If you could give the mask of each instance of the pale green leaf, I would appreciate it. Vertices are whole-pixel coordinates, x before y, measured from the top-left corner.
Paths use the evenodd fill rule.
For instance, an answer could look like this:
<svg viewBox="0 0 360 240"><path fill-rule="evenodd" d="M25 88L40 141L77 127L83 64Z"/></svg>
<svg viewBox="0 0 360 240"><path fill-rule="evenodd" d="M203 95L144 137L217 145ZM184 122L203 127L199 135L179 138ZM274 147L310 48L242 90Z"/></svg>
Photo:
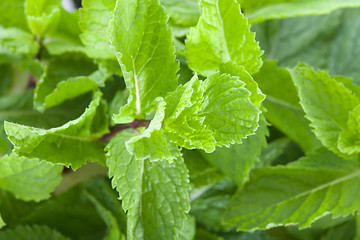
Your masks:
<svg viewBox="0 0 360 240"><path fill-rule="evenodd" d="M80 10L80 27L82 31L80 37L86 48L85 50L87 55L92 58L115 59L115 55L112 50L110 46L109 36L108 32L108 28L109 22L112 17L114 8L115 6L116 0L82 0L82 6L83 6Z"/></svg>
<svg viewBox="0 0 360 240"><path fill-rule="evenodd" d="M166 13L170 18L170 23L171 25L182 26L195 26L197 23L200 15L200 11L199 7L198 0L161 0L161 4L165 7L165 11Z"/></svg>
<svg viewBox="0 0 360 240"><path fill-rule="evenodd" d="M56 186L60 183L61 179L62 166L52 164L34 159L30 159L22 157L18 157L14 154L6 155L0 159L0 188L4 189L14 194L15 197L26 201L40 201L50 197L50 193L54 191Z"/></svg>
<svg viewBox="0 0 360 240"><path fill-rule="evenodd" d="M3 48L17 54L25 54L33 56L34 55L38 52L39 48L39 44L34 40L34 36L31 34L23 30L16 28L2 28L0 25L0 44L1 48Z"/></svg>
<svg viewBox="0 0 360 240"><path fill-rule="evenodd" d="M322 145L312 132L309 123L310 123L304 116L305 114L300 105L296 89L292 81L291 76L287 69L278 67L276 61L272 60L270 61L265 61L262 67L258 73L254 75L254 78L263 92L266 94L266 98L264 102L264 107L268 110L263 112L267 120L274 126L286 134L290 138L299 144L304 151L310 151Z"/></svg>
<svg viewBox="0 0 360 240"><path fill-rule="evenodd" d="M226 74L220 75L215 73L203 82L204 96L204 101L198 114L196 115L205 117L204 124L213 132L217 145L221 145L228 146L233 143L241 143L243 138L254 133L258 127L259 116L261 112L258 107L251 102L250 98L251 94L245 87L245 83L238 77L233 77Z"/></svg>
<svg viewBox="0 0 360 240"><path fill-rule="evenodd" d="M165 114L165 106L166 104L162 98L158 98L154 100L157 107L157 110L154 117L147 128L145 130L141 129L141 133L133 137L126 142L126 148L131 155L134 155L136 160L147 160L154 161L165 160L172 161L180 156L179 150L175 145L168 142L164 129L162 129L162 122L164 118Z"/></svg>
<svg viewBox="0 0 360 240"><path fill-rule="evenodd" d="M260 154L261 150L266 144L266 136L268 135L267 124L265 118L261 117L259 122L260 126L254 135L249 136L243 140L242 144L236 144L232 145L228 148L219 148L211 154L203 154L204 157L213 165L220 169L223 173L229 177L241 188L248 179L250 172L254 167L256 162L259 161L258 156Z"/></svg>
<svg viewBox="0 0 360 240"><path fill-rule="evenodd" d="M196 229L196 221L194 217L189 215L187 218L187 219L184 224L183 229L180 231L179 231L177 239L180 240L193 240L195 235Z"/></svg>
<svg viewBox="0 0 360 240"><path fill-rule="evenodd" d="M43 43L44 45L51 55L57 55L62 54L66 52L80 52L84 51L84 46L83 46L79 36L81 32L78 24L79 20L79 11L77 10L71 13L64 10L65 9L60 9L60 24L57 25L57 29L53 32L48 34L47 35Z"/></svg>
<svg viewBox="0 0 360 240"><path fill-rule="evenodd" d="M200 0L201 12L200 19L196 27L191 29L186 41L186 56L188 60L188 64L190 68L204 76L207 76L218 71L221 64L224 64L230 61L235 65L243 66L250 74L257 72L262 63L260 56L263 54L255 40L255 34L249 31L250 26L241 12L240 7L234 0Z"/></svg>
<svg viewBox="0 0 360 240"><path fill-rule="evenodd" d="M251 94L239 77L232 77L226 74L214 74L204 81L199 81L195 75L191 81L182 86L180 86L166 97L167 107L164 124L164 128L168 133L170 140L185 148L192 149L197 148L205 150L207 152L213 152L216 146L228 146L234 143L241 143L243 138L254 133L258 127L258 123L260 111L258 107L251 102Z"/></svg>
<svg viewBox="0 0 360 240"><path fill-rule="evenodd" d="M1 8L0 21L0 25L6 28L9 27L15 27L20 28L24 30L28 30L27 23L24 10L24 4L25 0L2 0Z"/></svg>
<svg viewBox="0 0 360 240"><path fill-rule="evenodd" d="M171 239L175 238L179 230L182 230L187 218L186 214L189 210L188 188L190 188L187 169L181 157L176 159L171 163L165 160L152 162L147 159L143 160L137 160L125 149L125 143L137 133L131 133L132 129L120 133L111 139L106 148L107 152L107 165L109 168L109 176L112 177L112 185L119 193L123 208L127 213L128 218L127 225L128 230L127 235L127 239Z"/></svg>
<svg viewBox="0 0 360 240"><path fill-rule="evenodd" d="M360 7L360 2L357 0L293 0L255 1L251 1L241 0L240 2L242 7L245 9L246 17L249 19L250 23L255 23L268 20L270 19L287 18L299 16L327 14L335 10L340 8L355 7Z"/></svg>
<svg viewBox="0 0 360 240"><path fill-rule="evenodd" d="M64 81L60 82L52 92L46 96L45 100L45 104L47 108L49 108L58 105L66 100L74 98L83 94L90 91L95 90L99 87L97 85L94 81L87 77L73 77L75 78L70 78Z"/></svg>
<svg viewBox="0 0 360 240"><path fill-rule="evenodd" d="M27 20L28 25L32 33L39 35L39 37L43 37L47 33L55 30L60 18L60 14L61 0L25 0L25 12Z"/></svg>
<svg viewBox="0 0 360 240"><path fill-rule="evenodd" d="M348 117L347 128L342 131L339 136L338 142L338 146L341 152L348 153L346 154L351 154L360 153L360 105L356 107L350 112Z"/></svg>
<svg viewBox="0 0 360 240"><path fill-rule="evenodd" d="M51 58L44 73L41 77L37 83L35 91L34 102L34 108L42 112L47 108L48 108L45 101L46 97L56 89L57 85L62 81L66 80L71 77L88 76L96 70L96 65L92 61L81 54L69 54L65 55L61 55L61 57Z"/></svg>
<svg viewBox="0 0 360 240"><path fill-rule="evenodd" d="M204 92L202 88L202 82L198 80L197 76L194 76L189 82L182 86L180 86L173 92L167 95L165 101L167 102L166 109L166 115L164 123L164 128L169 136L169 139L178 145L190 149L194 149L196 148L203 149L208 152L214 151L216 142L212 131L208 129L204 122L205 118L202 116L197 116L197 112L199 111L204 100L203 97Z"/></svg>
<svg viewBox="0 0 360 240"><path fill-rule="evenodd" d="M31 226L27 225L23 226L19 225L14 228L7 229L4 231L0 232L0 239L6 240L4 239L21 240L35 240L33 239L40 240L69 240L71 239L62 235L58 232L57 231L46 226L33 225Z"/></svg>
<svg viewBox="0 0 360 240"><path fill-rule="evenodd" d="M177 72L179 68L178 64L175 60L174 47L171 36L171 32L167 27L166 23L167 19L163 9L158 0L140 0L136 1L118 1L114 11L114 17L110 24L110 36L111 42L121 67L126 84L131 93L127 105L122 108L119 115L116 115L112 118L118 123L124 123L131 122L134 118L143 119L154 110L154 101L156 97L164 96L169 92L175 90L177 83Z"/></svg>
<svg viewBox="0 0 360 240"><path fill-rule="evenodd" d="M319 149L318 151L286 166L271 167L254 169L251 175L250 180L245 186L243 190L238 192L232 199L228 206L229 211L227 213L226 222L234 226L237 226L238 230L244 230L267 229L278 226L284 226L297 224L301 228L309 227L315 220L322 216L330 214L335 218L352 214L360 208L359 202L353 200L359 198L360 171L355 162L344 160L332 153L324 149Z"/></svg>
<svg viewBox="0 0 360 240"><path fill-rule="evenodd" d="M91 161L103 163L104 159L103 144L96 140L108 132L108 121L106 117L106 105L101 99L101 92L96 92L93 100L85 111L80 117L65 124L65 125L47 130L43 129L30 127L9 122L5 122L5 130L9 139L14 145L14 152L21 156L25 156L31 158L36 158L54 163L59 163L67 166L71 165L73 169L76 169L88 161Z"/></svg>
<svg viewBox="0 0 360 240"><path fill-rule="evenodd" d="M294 69L291 69L290 72L294 82L297 87L301 104L306 114L306 116L310 121L314 132L323 145L341 156L348 158L354 158L355 156L348 153L339 147L339 139L341 132L347 129L348 119L349 113L360 104L360 100L348 89L343 85L330 76L327 72L319 70L317 72L305 65L300 65Z"/></svg>

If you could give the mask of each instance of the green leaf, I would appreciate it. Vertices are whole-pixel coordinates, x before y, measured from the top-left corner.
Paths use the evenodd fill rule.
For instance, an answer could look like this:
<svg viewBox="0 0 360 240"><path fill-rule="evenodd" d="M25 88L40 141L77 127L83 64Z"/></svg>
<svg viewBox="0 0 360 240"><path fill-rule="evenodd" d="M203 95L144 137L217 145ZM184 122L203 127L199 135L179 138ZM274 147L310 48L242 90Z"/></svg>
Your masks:
<svg viewBox="0 0 360 240"><path fill-rule="evenodd" d="M36 34L42 37L47 33L53 31L56 27L60 18L60 14L61 0L25 0L25 11L27 19L28 25L32 33Z"/></svg>
<svg viewBox="0 0 360 240"><path fill-rule="evenodd" d="M223 218L227 208L226 207L231 197L236 191L236 186L227 178L223 179L225 180L215 183L215 184L198 189L194 189L190 192L191 210L191 214L196 218L198 226L205 226L209 229L216 232L220 232L221 231L226 232L232 229L227 226L223 224Z"/></svg>
<svg viewBox="0 0 360 240"><path fill-rule="evenodd" d="M50 197L50 193L54 191L55 187L60 183L61 179L62 166L52 164L45 162L41 162L36 159L30 159L22 157L18 157L14 154L6 155L0 159L0 188L4 189L14 194L16 198L28 201L32 200L39 201L46 199Z"/></svg>
<svg viewBox="0 0 360 240"><path fill-rule="evenodd" d="M183 227L187 218L186 214L189 210L189 201L187 192L190 187L189 183L187 170L182 158L178 158L171 163L165 160L156 161L142 160L137 160L125 149L125 142L136 134L128 130L120 133L111 139L106 148L107 154L107 165L109 168L109 176L112 177L112 185L119 193L123 208L127 213L128 218L127 225L128 230L127 235L127 239L173 239Z"/></svg>
<svg viewBox="0 0 360 240"><path fill-rule="evenodd" d="M359 68L355 67L359 64L358 54L359 50L358 27L360 23L360 8L354 9L344 9L335 11L329 15L300 17L280 20L273 20L254 25L252 29L256 32L256 37L265 51L268 59L277 59L280 66L296 66L299 62L306 63L317 68L328 69L331 74L338 74L353 77L355 84L359 85L360 81L360 73Z"/></svg>
<svg viewBox="0 0 360 240"><path fill-rule="evenodd" d="M216 141L211 130L210 131L204 123L205 118L202 116L197 116L198 113L204 100L203 96L204 92L202 88L202 82L198 80L197 76L194 76L189 82L182 86L180 86L173 92L167 95L165 99L167 104L166 109L166 114L164 124L164 128L169 136L169 139L178 145L190 149L194 149L196 148L203 149L208 152L211 152L215 150L215 145Z"/></svg>
<svg viewBox="0 0 360 240"><path fill-rule="evenodd" d="M6 225L1 216L0 214L0 229L4 226Z"/></svg>
<svg viewBox="0 0 360 240"><path fill-rule="evenodd" d="M110 211L101 204L96 198L96 197L87 192L85 192L85 194L94 205L98 213L104 221L106 224L108 229L106 237L102 239L105 240L125 240L125 236L120 233L117 221L117 219L113 216L111 211Z"/></svg>
<svg viewBox="0 0 360 240"><path fill-rule="evenodd" d="M311 68L305 65L300 65L294 69L290 70L294 82L297 87L301 104L306 114L306 117L311 121L311 125L315 134L319 139L323 145L341 156L348 158L354 158L355 156L351 154L351 151L347 151L339 146L339 139L340 135L347 127L349 113L360 104L360 100L348 89L342 84L335 80L337 79L329 76L327 72L320 70L316 72Z"/></svg>
<svg viewBox="0 0 360 240"><path fill-rule="evenodd" d="M175 145L170 143L167 139L165 132L162 128L162 122L164 118L165 114L165 106L166 104L161 97L156 99L155 100L157 106L157 110L154 117L150 123L149 127L144 130L139 134L133 137L126 142L126 148L128 152L132 155L134 155L136 160L147 160L154 161L165 160L172 161L177 158L181 156L179 149Z"/></svg>
<svg viewBox="0 0 360 240"><path fill-rule="evenodd" d="M165 11L168 16L170 17L170 21L171 25L182 26L195 26L197 23L200 16L200 11L198 3L198 0L161 0L161 4L165 7Z"/></svg>
<svg viewBox="0 0 360 240"><path fill-rule="evenodd" d="M54 90L60 82L66 80L71 77L88 76L96 70L96 65L92 61L81 54L67 54L60 57L55 57L50 59L47 67L44 73L41 77L36 86L34 100L34 108L42 112L48 107L45 101L47 96L54 91Z"/></svg>
<svg viewBox="0 0 360 240"><path fill-rule="evenodd" d="M9 27L15 27L20 28L24 30L28 30L25 14L24 5L25 0L2 0L1 10L0 21L0 25L1 25L6 28Z"/></svg>
<svg viewBox="0 0 360 240"><path fill-rule="evenodd" d="M26 226L19 225L12 229L8 229L4 231L0 232L0 239L4 239L25 240L31 240L35 239L40 240L70 240L70 238L65 237L55 230L52 229L46 226L32 225L33 226L25 225Z"/></svg>
<svg viewBox="0 0 360 240"><path fill-rule="evenodd" d="M25 31L18 28L2 28L0 25L0 44L1 48L7 49L9 51L17 54L21 54L34 55L38 52L39 48L39 44L34 41L34 39L33 35Z"/></svg>
<svg viewBox="0 0 360 240"><path fill-rule="evenodd" d="M94 81L87 77L73 77L75 78L70 78L57 84L56 88L49 94L46 96L45 100L45 104L47 108L49 108L58 105L66 100L71 99L90 91L95 90L99 87L98 86Z"/></svg>
<svg viewBox="0 0 360 240"><path fill-rule="evenodd" d="M243 66L248 72L252 74L258 71L262 63L260 56L263 54L254 38L255 34L249 31L250 26L241 12L240 7L234 0L208 0L210 1L200 0L201 12L200 19L196 27L191 29L186 41L186 56L188 60L188 64L190 68L204 76L207 76L218 71L221 64L224 64L230 61L235 65Z"/></svg>
<svg viewBox="0 0 360 240"><path fill-rule="evenodd" d="M89 193L108 210L110 205L116 206L118 208L113 209L112 214L117 217L117 214L121 208L120 203L117 199L108 181L103 181L97 178L72 188L68 191L58 196L56 196L41 204L32 208L28 213L18 220L17 224L32 224L45 225L58 230L58 231L72 239L82 239L86 240L97 239L103 239L107 234L109 230L103 218L99 215L98 210L94 204L89 198Z"/></svg>
<svg viewBox="0 0 360 240"><path fill-rule="evenodd" d="M51 55L59 55L68 52L84 52L84 46L83 46L79 36L81 32L78 24L79 20L79 11L77 10L71 13L64 10L65 9L60 9L60 20L61 24L58 24L55 32L47 34L46 39L43 43L44 45Z"/></svg>
<svg viewBox="0 0 360 240"><path fill-rule="evenodd" d="M110 39L121 67L127 87L130 91L130 96L127 105L122 108L119 115L113 117L114 121L118 123L124 123L131 122L134 118L143 119L154 110L154 101L156 97L164 96L169 92L175 90L177 83L177 73L179 66L175 60L174 47L171 37L171 32L167 27L166 23L167 19L163 9L158 0L141 0L134 2L118 1L114 11L114 17L110 25Z"/></svg>
<svg viewBox="0 0 360 240"><path fill-rule="evenodd" d="M360 133L360 105L358 105L355 109L350 112L349 115L346 129L340 133L338 141L338 146L341 152L343 152L349 154L353 154L360 153L360 137L359 139Z"/></svg>
<svg viewBox="0 0 360 240"><path fill-rule="evenodd" d="M341 25L338 26L337 32L331 45L328 67L330 73L335 74L343 75L353 77L355 82L359 87L360 83L360 71L358 67L355 67L360 64L360 60L359 56L360 52L360 39L356 36L359 36L360 32L360 9L358 8L356 9L348 9L343 12Z"/></svg>
<svg viewBox="0 0 360 240"><path fill-rule="evenodd" d="M268 20L270 19L287 18L299 16L327 14L335 10L340 8L355 7L359 7L360 3L356 0L329 0L325 1L321 0L279 0L267 1L264 3L262 3L266 1L249 1L241 0L241 5L245 10L246 16L252 24L255 23Z"/></svg>
<svg viewBox="0 0 360 240"><path fill-rule="evenodd" d="M264 107L268 110L263 112L267 120L274 126L286 134L290 138L300 145L304 151L310 151L319 147L321 144L310 129L309 122L304 116L305 114L300 105L296 89L292 81L291 76L287 69L278 67L276 61L272 60L270 61L265 61L262 67L258 73L254 75L254 79L258 83L261 90L266 94L266 98L264 102Z"/></svg>
<svg viewBox="0 0 360 240"><path fill-rule="evenodd" d="M229 144L237 143L241 143L243 138L254 133L258 127L259 116L261 112L257 106L252 103L250 98L251 94L245 87L245 85L239 77L233 77L226 74L220 75L215 73L203 82L204 96L204 101L198 114L196 115L205 117L204 124L214 133L214 137L218 145L229 146Z"/></svg>
<svg viewBox="0 0 360 240"><path fill-rule="evenodd" d="M69 122L62 126L48 130L30 127L9 122L5 122L5 130L9 139L14 145L14 152L21 156L25 156L31 158L38 158L49 162L62 164L66 166L72 166L73 169L76 169L88 161L91 161L103 163L104 159L103 144L96 140L108 132L108 122L106 116L106 105L101 99L101 91L94 94L93 100L83 114L78 118Z"/></svg>
<svg viewBox="0 0 360 240"><path fill-rule="evenodd" d="M169 135L169 139L181 146L190 149L199 148L209 152L213 152L216 146L228 146L234 143L241 143L242 139L255 132L258 127L258 122L260 111L258 107L251 102L251 94L245 87L245 83L238 77L232 77L226 74L214 74L204 81L199 81L195 75L191 81L182 86L180 86L166 97L167 109L164 124L164 128Z"/></svg>
<svg viewBox="0 0 360 240"><path fill-rule="evenodd" d="M187 218L186 223L185 221L184 226L182 230L182 231L179 232L179 235L177 239L182 240L193 240L195 236L196 226L196 221L194 217L189 215Z"/></svg>
<svg viewBox="0 0 360 240"><path fill-rule="evenodd" d="M250 180L245 186L243 190L238 192L232 199L228 206L229 210L226 217L227 223L237 226L238 230L245 230L266 229L278 226L298 224L300 228L309 227L313 222L321 216L331 214L335 218L352 214L360 208L358 201L354 201L359 194L358 188L360 183L360 170L355 162L344 160L332 153L324 149L320 150L286 166L271 167L254 169L251 175Z"/></svg>
<svg viewBox="0 0 360 240"><path fill-rule="evenodd" d="M261 116L260 121L260 125L258 129L254 135L249 136L243 140L242 144L236 144L232 145L228 148L219 148L214 152L210 154L203 154L204 157L213 165L220 169L223 173L229 177L241 188L248 179L250 172L254 167L256 162L259 161L258 156L260 154L261 150L266 144L266 136L268 135L267 124L265 118Z"/></svg>
<svg viewBox="0 0 360 240"><path fill-rule="evenodd" d="M224 178L224 175L220 172L218 168L214 166L204 157L200 151L196 150L187 150L183 149L183 155L184 161L189 171L190 179L191 184L197 187L205 186L219 181Z"/></svg>
<svg viewBox="0 0 360 240"><path fill-rule="evenodd" d="M82 33L80 37L82 41L86 47L85 51L88 56L94 58L111 59L115 59L115 55L112 50L110 46L109 38L108 29L109 22L112 17L114 8L115 6L116 0L82 0L82 6L83 6L80 10L80 26Z"/></svg>

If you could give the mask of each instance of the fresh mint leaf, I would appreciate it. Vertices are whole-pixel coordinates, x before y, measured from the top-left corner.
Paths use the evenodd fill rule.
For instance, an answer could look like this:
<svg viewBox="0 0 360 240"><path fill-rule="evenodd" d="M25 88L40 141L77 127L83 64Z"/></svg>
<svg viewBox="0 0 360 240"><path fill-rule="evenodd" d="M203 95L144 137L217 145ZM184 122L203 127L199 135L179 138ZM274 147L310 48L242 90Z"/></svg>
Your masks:
<svg viewBox="0 0 360 240"><path fill-rule="evenodd" d="M98 86L94 81L87 77L73 77L75 78L70 78L57 84L56 88L48 95L46 96L45 100L45 104L47 108L49 108L58 105L66 100L74 98L87 92L97 90Z"/></svg>
<svg viewBox="0 0 360 240"><path fill-rule="evenodd" d="M277 226L290 225L297 224L301 228L309 227L319 216L324 216L332 213L334 218L348 215L353 213L359 209L359 204L353 200L358 193L357 189L359 184L359 179L360 173L356 163L352 161L343 160L334 154L324 149L320 149L312 154L286 166L271 167L256 169L252 172L249 182L245 185L244 189L238 192L232 199L228 206L228 210L226 218L226 222L242 230L268 229Z"/></svg>
<svg viewBox="0 0 360 240"><path fill-rule="evenodd" d="M130 93L128 104L121 109L119 114L113 117L114 121L118 123L124 123L131 122L135 117L139 119L144 119L154 110L154 99L160 96L164 96L169 92L175 89L177 85L177 72L179 68L178 64L175 60L174 49L171 36L171 32L167 27L167 18L158 0L140 0L132 3L125 1L118 1L114 10L114 16L110 24L110 36L111 42L121 67L125 81Z"/></svg>
<svg viewBox="0 0 360 240"><path fill-rule="evenodd" d="M111 59L115 58L115 55L112 50L110 46L109 36L108 31L108 26L111 19L113 15L113 11L115 6L116 0L86 0L82 1L82 7L80 10L80 26L82 33L80 37L86 48L85 50L87 55L94 58Z"/></svg>
<svg viewBox="0 0 360 240"><path fill-rule="evenodd" d="M270 19L287 18L299 16L327 14L335 10L340 8L355 7L359 7L360 3L356 0L329 0L325 2L321 0L289 0L257 1L251 1L239 0L241 6L245 9L246 17L249 18L250 23L255 23L268 20Z"/></svg>
<svg viewBox="0 0 360 240"><path fill-rule="evenodd" d="M164 128L169 135L170 140L185 148L192 149L199 148L209 152L213 152L216 146L228 146L234 143L241 143L243 138L253 133L258 127L258 123L260 111L258 107L251 102L251 93L245 88L245 84L239 77L235 77L225 74L214 74L204 81L199 81L196 76L183 86L179 86L176 90L168 95L165 99L167 103L167 110L165 115Z"/></svg>
<svg viewBox="0 0 360 240"><path fill-rule="evenodd" d="M66 54L56 58L51 58L46 68L44 73L41 77L36 86L34 100L34 108L42 112L48 107L46 104L46 97L51 94L60 82L72 77L87 76L93 73L96 69L96 65L92 63L92 61L81 54Z"/></svg>
<svg viewBox="0 0 360 240"><path fill-rule="evenodd" d="M37 239L40 240L70 240L70 238L64 236L55 230L45 226L34 225L32 226L25 225L25 226L20 225L18 226L17 226L13 229L8 229L2 232L0 232L0 239L29 240Z"/></svg>
<svg viewBox="0 0 360 240"><path fill-rule="evenodd" d="M62 164L66 166L71 166L75 170L88 161L92 161L102 163L104 162L103 143L96 140L108 132L108 122L106 116L106 104L101 100L102 92L96 92L90 105L80 117L65 124L65 125L47 130L38 128L29 127L9 122L5 122L5 130L9 139L14 145L14 150L18 155L45 160L49 162Z"/></svg>
<svg viewBox="0 0 360 240"><path fill-rule="evenodd" d="M195 186L193 187L199 188L203 186L209 185L219 181L224 178L224 174L215 166L212 165L203 155L200 150L182 150L184 161L189 171L190 179L191 184Z"/></svg>
<svg viewBox="0 0 360 240"><path fill-rule="evenodd" d="M33 34L37 34L41 38L47 33L53 31L56 27L60 18L60 10L61 0L25 0L25 11L28 25Z"/></svg>
<svg viewBox="0 0 360 240"><path fill-rule="evenodd" d="M297 95L297 91L292 81L290 73L287 69L278 67L276 61L271 60L269 61L265 61L262 67L258 73L254 75L254 79L258 83L261 90L266 94L266 98L264 102L264 107L268 110L263 112L266 118L272 125L276 127L301 146L304 151L310 151L321 146L321 144L311 130L309 124L311 123L305 118L305 114L299 103L299 99Z"/></svg>
<svg viewBox="0 0 360 240"><path fill-rule="evenodd" d="M203 76L207 76L218 71L221 65L230 61L235 65L242 66L251 74L257 72L262 63L260 56L263 54L255 40L255 34L249 31L250 26L240 10L240 5L233 0L214 0L206 1L200 1L201 15L197 26L191 30L187 37L186 43L186 56L190 68Z"/></svg>
<svg viewBox="0 0 360 240"><path fill-rule="evenodd" d="M50 197L50 193L54 191L55 187L60 183L61 179L62 166L56 165L35 159L30 159L22 157L18 157L14 154L6 155L0 159L0 188L4 189L14 194L15 197L26 201L40 201Z"/></svg>
<svg viewBox="0 0 360 240"><path fill-rule="evenodd" d="M25 18L25 13L24 4L25 0L3 0L2 2L0 20L0 25L6 28L11 27L16 27L24 30L28 30L26 16Z"/></svg>
<svg viewBox="0 0 360 240"><path fill-rule="evenodd" d="M119 227L117 221L117 219L113 216L111 211L110 211L101 204L96 198L96 197L87 192L85 192L85 194L88 198L94 205L99 215L102 217L108 228L106 237L102 239L107 240L125 240L125 236L119 231Z"/></svg>
<svg viewBox="0 0 360 240"><path fill-rule="evenodd" d="M348 158L353 158L357 156L343 149L339 148L339 138L341 133L347 129L348 120L350 111L351 111L360 104L359 98L343 85L330 76L327 72L319 70L316 72L311 67L304 65L300 65L294 69L290 70L294 83L297 87L301 104L306 114L306 117L311 121L311 125L316 136L317 136L324 146L343 157Z"/></svg>
<svg viewBox="0 0 360 240"><path fill-rule="evenodd" d="M196 25L200 16L200 11L198 3L198 0L161 0L161 4L165 7L165 12L169 17L170 15L170 21L171 25L180 26L190 27Z"/></svg>
<svg viewBox="0 0 360 240"><path fill-rule="evenodd" d="M189 210L188 194L189 184L187 169L181 157L176 159L171 163L165 160L151 161L148 159L140 160L136 160L134 156L129 153L125 147L126 142L137 134L128 130L120 133L111 139L106 148L107 152L107 165L109 168L109 177L112 177L112 185L119 193L123 208L127 213L128 218L127 223L127 238L132 239L172 239L182 230L187 218L186 214Z"/></svg>
<svg viewBox="0 0 360 240"><path fill-rule="evenodd" d="M153 119L150 123L149 127L144 130L139 134L133 137L126 142L126 148L132 156L133 154L136 160L145 160L156 161L165 160L172 161L177 158L181 156L179 149L175 145L170 143L167 138L165 132L162 128L162 122L164 118L165 114L165 108L166 102L161 98L157 98L155 101L157 106L157 110Z"/></svg>
<svg viewBox="0 0 360 240"><path fill-rule="evenodd" d="M256 162L259 161L258 157L260 154L261 150L266 144L266 136L268 135L267 124L265 118L261 117L259 122L260 126L254 135L249 136L240 144L236 144L232 145L228 148L219 148L214 152L210 154L203 154L204 157L213 165L220 169L223 173L229 177L241 188L248 179L250 172L254 167Z"/></svg>
<svg viewBox="0 0 360 240"><path fill-rule="evenodd" d="M23 54L34 55L38 52L39 48L39 44L35 42L33 38L34 38L33 35L25 31L18 28L2 28L0 25L0 48L3 48L7 50L16 54Z"/></svg>
<svg viewBox="0 0 360 240"><path fill-rule="evenodd" d="M84 52L84 47L81 41L79 36L81 32L78 24L79 20L79 11L77 10L71 13L68 12L63 9L60 9L60 21L59 19L60 24L57 25L57 29L54 32L47 34L46 38L43 43L44 45L51 55L59 55L68 52Z"/></svg>

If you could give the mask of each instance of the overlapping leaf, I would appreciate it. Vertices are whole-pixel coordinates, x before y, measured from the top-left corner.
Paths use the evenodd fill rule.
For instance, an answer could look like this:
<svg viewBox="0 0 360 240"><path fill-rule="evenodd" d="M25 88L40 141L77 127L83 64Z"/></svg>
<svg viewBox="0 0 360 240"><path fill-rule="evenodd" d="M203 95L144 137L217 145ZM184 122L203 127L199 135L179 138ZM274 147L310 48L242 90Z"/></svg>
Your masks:
<svg viewBox="0 0 360 240"><path fill-rule="evenodd" d="M50 197L50 193L54 191L55 187L60 183L61 179L62 166L52 164L34 159L30 159L22 157L18 157L14 154L6 155L0 159L0 188L4 189L14 194L16 198L28 201L31 200L38 201L46 199Z"/></svg>
<svg viewBox="0 0 360 240"><path fill-rule="evenodd" d="M330 0L326 1L320 0L292 0L258 1L254 1L238 0L243 8L245 9L246 17L249 18L250 23L255 23L268 20L270 19L287 18L299 16L327 14L337 9L341 8L352 7L356 7L360 6L359 1L355 0Z"/></svg>
<svg viewBox="0 0 360 240"><path fill-rule="evenodd" d="M62 235L58 232L57 231L46 226L41 226L37 225L31 226L25 225L27 226L18 225L20 226L17 226L13 229L8 229L2 232L0 232L0 239L29 240L37 239L38 240L69 240L71 239Z"/></svg>
<svg viewBox="0 0 360 240"><path fill-rule="evenodd" d="M108 124L106 116L106 105L101 99L101 92L96 92L93 100L83 114L79 118L69 122L62 126L48 130L30 127L25 126L9 122L5 122L5 130L9 139L14 145L14 150L18 155L45 160L49 162L64 164L66 167L71 165L74 170L88 161L93 161L103 163L104 159L103 148L103 144L96 140L108 131Z"/></svg>
<svg viewBox="0 0 360 240"><path fill-rule="evenodd" d="M348 158L355 158L354 151L339 146L339 140L340 134L348 129L348 125L349 113L357 107L360 103L359 98L335 78L328 75L328 73L320 70L316 72L306 65L300 65L292 70L290 70L293 80L298 89L300 102L306 114L306 117L311 121L311 125L314 129L314 133L319 139L323 145L341 156ZM345 142L343 138L341 142Z"/></svg>
<svg viewBox="0 0 360 240"><path fill-rule="evenodd" d="M130 96L127 105L123 107L118 115L114 116L115 123L124 123L131 122L134 118L143 119L154 110L154 101L156 97L165 96L167 92L172 91L177 87L177 78L176 74L179 68L178 64L175 60L173 43L171 37L171 33L166 24L167 18L158 0L140 0L136 1L118 1L115 8L113 20L111 21L110 28L111 42L121 67L127 87L130 91Z"/></svg>
<svg viewBox="0 0 360 240"><path fill-rule="evenodd" d="M125 143L137 134L130 131L122 131L112 139L107 146L107 165L109 168L109 176L113 178L112 183L119 193L122 200L122 205L128 216L127 227L127 238L132 239L172 239L181 231L187 218L186 213L189 209L188 195L189 183L187 169L181 157L177 158L171 163L165 160L153 161L149 161L149 159L137 160L129 153L125 147Z"/></svg>
<svg viewBox="0 0 360 240"><path fill-rule="evenodd" d="M215 150L215 146L227 146L234 143L241 143L243 138L253 133L257 129L260 111L258 107L251 102L251 94L245 87L245 83L238 77L232 77L226 74L214 74L204 81L199 81L195 75L191 81L182 86L180 86L166 97L167 105L164 124L164 128L169 135L170 140L181 146L189 149L200 148L207 152L211 152Z"/></svg>
<svg viewBox="0 0 360 240"><path fill-rule="evenodd" d="M53 31L56 27L60 18L60 14L61 0L25 0L25 11L28 25L33 34L37 34L42 37L47 33Z"/></svg>
<svg viewBox="0 0 360 240"><path fill-rule="evenodd" d="M188 60L188 64L190 68L204 76L207 76L218 71L221 65L230 61L236 65L242 66L251 74L257 72L263 62L260 57L262 53L255 39L254 33L250 32L250 26L241 12L240 7L234 0L200 0L201 11L201 15L197 26L190 31L186 41L186 56Z"/></svg>
<svg viewBox="0 0 360 240"><path fill-rule="evenodd" d="M266 94L266 98L264 102L264 107L268 110L263 113L271 124L279 129L289 137L300 145L304 151L310 151L322 145L312 132L309 123L310 123L304 116L305 114L300 105L296 89L292 81L290 74L287 69L278 67L276 61L272 60L273 61L265 61L262 67L258 73L254 75L254 79L258 83L261 90Z"/></svg>
<svg viewBox="0 0 360 240"><path fill-rule="evenodd" d="M85 0L81 2L83 6L80 11L80 27L83 33L80 36L82 40L86 47L86 54L91 57L96 58L103 58L107 59L115 58L115 55L112 50L110 46L109 36L108 31L108 27L111 17L112 19L113 11L115 6L116 0Z"/></svg>
<svg viewBox="0 0 360 240"><path fill-rule="evenodd" d="M356 163L339 158L334 154L324 149L320 149L315 153L309 155L298 161L285 166L272 167L256 169L252 172L249 182L245 185L244 189L234 196L228 207L227 222L235 226L240 230L268 229L277 226L298 224L300 228L308 227L317 219L321 216L333 213L333 217L339 217L351 214L360 209L360 202L354 201L359 195L360 173Z"/></svg>

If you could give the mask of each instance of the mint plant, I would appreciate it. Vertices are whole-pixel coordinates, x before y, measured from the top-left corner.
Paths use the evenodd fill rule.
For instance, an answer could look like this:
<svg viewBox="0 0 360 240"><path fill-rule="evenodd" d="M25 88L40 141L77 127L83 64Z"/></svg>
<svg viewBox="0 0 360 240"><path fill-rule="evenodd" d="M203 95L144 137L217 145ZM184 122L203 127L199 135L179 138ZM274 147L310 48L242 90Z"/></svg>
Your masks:
<svg viewBox="0 0 360 240"><path fill-rule="evenodd" d="M81 9L68 12L63 9L60 0L2 0L0 19L0 207L0 239L26 240L31 239L177 239L181 240L204 239L323 239L359 239L360 179L359 157L360 151L360 41L360 0L316 1L154 0L83 0Z"/></svg>

